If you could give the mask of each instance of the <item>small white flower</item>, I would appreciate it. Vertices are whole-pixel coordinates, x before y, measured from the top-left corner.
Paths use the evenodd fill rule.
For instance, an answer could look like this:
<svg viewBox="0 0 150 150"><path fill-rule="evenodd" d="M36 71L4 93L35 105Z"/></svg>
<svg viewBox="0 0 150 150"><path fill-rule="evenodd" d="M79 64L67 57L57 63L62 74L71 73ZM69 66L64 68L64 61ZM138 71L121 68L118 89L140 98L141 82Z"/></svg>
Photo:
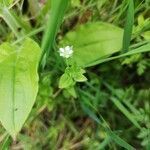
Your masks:
<svg viewBox="0 0 150 150"><path fill-rule="evenodd" d="M61 56L65 58L68 58L72 56L73 52L73 46L67 46L63 48L59 48L60 57Z"/></svg>

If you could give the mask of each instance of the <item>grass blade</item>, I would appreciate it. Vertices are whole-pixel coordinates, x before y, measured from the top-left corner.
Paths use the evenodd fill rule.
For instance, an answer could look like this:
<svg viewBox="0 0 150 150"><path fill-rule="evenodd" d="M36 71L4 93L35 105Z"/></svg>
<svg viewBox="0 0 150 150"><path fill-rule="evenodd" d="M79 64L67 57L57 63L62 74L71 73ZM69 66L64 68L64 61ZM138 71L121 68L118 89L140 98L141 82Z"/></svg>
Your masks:
<svg viewBox="0 0 150 150"><path fill-rule="evenodd" d="M48 57L51 50L53 46L55 39L56 34L59 28L63 18L65 12L68 5L69 0L52 0L51 3L51 7L50 16L48 22L46 26L44 35L42 41L42 48L43 52L42 56L41 60L46 52L46 57Z"/></svg>
<svg viewBox="0 0 150 150"><path fill-rule="evenodd" d="M135 148L134 148L126 142L113 132L108 130L107 132L108 134L115 143L128 150L135 150Z"/></svg>
<svg viewBox="0 0 150 150"><path fill-rule="evenodd" d="M116 105L119 110L131 121L137 128L141 129L141 128L139 124L135 119L133 115L124 107L120 101L113 97L111 97L112 102Z"/></svg>
<svg viewBox="0 0 150 150"><path fill-rule="evenodd" d="M129 0L129 3L127 12L127 16L124 30L123 43L123 47L122 51L125 52L127 52L129 49L131 39L133 26L134 22L134 4L133 0Z"/></svg>
<svg viewBox="0 0 150 150"><path fill-rule="evenodd" d="M84 67L88 67L92 66L106 62L117 59L132 55L140 53L149 52L150 50L150 43L149 43L147 44L146 44L138 48L136 48L130 51L123 54L117 56L113 56L108 58L100 59L93 62L92 62L86 66Z"/></svg>
<svg viewBox="0 0 150 150"><path fill-rule="evenodd" d="M10 146L11 142L11 139L9 135L7 135L2 143L2 145L0 147L1 150L8 150Z"/></svg>
<svg viewBox="0 0 150 150"><path fill-rule="evenodd" d="M92 119L98 124L102 126L106 132L108 136L107 138L108 138L106 142L107 143L102 143L105 145L100 145L99 147L101 150L101 146L105 147L106 145L107 144L112 141L113 141L118 145L128 150L134 150L134 147L133 147L125 141L112 131L107 123L103 117L97 112L99 114L98 116L88 107L90 106L91 108L95 110L91 103L87 102L88 103L84 102L86 103L82 102L79 102L81 103L81 106L84 112ZM87 106L88 104L89 106Z"/></svg>
<svg viewBox="0 0 150 150"><path fill-rule="evenodd" d="M13 32L15 36L19 39L21 36L19 32L18 33L18 29L22 28L20 26L13 15L7 7L3 7L2 9L1 16L10 28Z"/></svg>

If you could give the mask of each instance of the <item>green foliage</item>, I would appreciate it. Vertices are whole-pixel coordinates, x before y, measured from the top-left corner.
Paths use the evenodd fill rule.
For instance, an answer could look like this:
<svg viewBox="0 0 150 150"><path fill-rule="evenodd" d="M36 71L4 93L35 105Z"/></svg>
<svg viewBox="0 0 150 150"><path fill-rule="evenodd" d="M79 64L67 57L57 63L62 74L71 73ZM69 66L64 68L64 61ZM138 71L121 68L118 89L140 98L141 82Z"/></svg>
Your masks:
<svg viewBox="0 0 150 150"><path fill-rule="evenodd" d="M104 128L106 132L110 139L120 146L128 150L134 150L134 148L125 141L112 131L110 130L112 129L108 128L108 124L107 123L100 114L100 118L97 117L95 113L92 112L96 110L95 109L93 105L88 102L86 103L88 104L83 104L82 102L82 107L85 112L95 121ZM92 111L87 107L89 107L90 105L91 109L93 109L93 111ZM85 106L88 105L89 105L89 106Z"/></svg>
<svg viewBox="0 0 150 150"><path fill-rule="evenodd" d="M68 88L68 87L73 85L74 82L73 81L72 77L67 73L63 74L60 78L59 84L59 88Z"/></svg>
<svg viewBox="0 0 150 150"><path fill-rule="evenodd" d="M59 88L70 88L70 87L75 85L75 82L84 82L88 79L83 75L85 72L85 70L81 69L82 68L75 66L77 65L73 65L70 67L68 66L65 71L65 72L61 77L59 83Z"/></svg>
<svg viewBox="0 0 150 150"><path fill-rule="evenodd" d="M150 68L149 53L150 49L149 32L150 28L149 7L149 0L144 1L132 0L74 0L27 0L23 1L19 0L14 1L10 0L0 0L0 44L0 84L0 149L17 149L34 150L49 149L72 150L81 149L85 150L116 149L142 149L149 150L150 108L149 102L150 98L149 80ZM69 47L73 50L70 58L64 59L59 55L59 47ZM39 58L40 60L40 67L37 74ZM26 38L31 36L36 42ZM37 43L41 44L41 52ZM40 59L40 53L43 53ZM7 128L7 132L3 127ZM12 138L10 134L15 137Z"/></svg>
<svg viewBox="0 0 150 150"><path fill-rule="evenodd" d="M77 7L81 6L81 4L80 0L72 0L71 3L73 7Z"/></svg>
<svg viewBox="0 0 150 150"><path fill-rule="evenodd" d="M145 39L146 40L150 40L150 31L148 31L144 33L143 36Z"/></svg>
<svg viewBox="0 0 150 150"><path fill-rule="evenodd" d="M140 14L137 19L138 24L136 24L138 25L134 27L134 31L133 29L135 35L140 35L141 33L141 37L142 36L146 39L144 40L149 40L149 33L148 35L150 28L150 18L144 18L143 14Z"/></svg>
<svg viewBox="0 0 150 150"><path fill-rule="evenodd" d="M134 49L128 52L121 54L117 56L113 56L108 58L104 58L103 60L103 58L99 60L95 61L92 63L88 64L88 66L92 66L102 63L106 62L120 58L126 57L132 55L134 55L140 53L149 52L150 50L150 43L146 44L140 47Z"/></svg>
<svg viewBox="0 0 150 150"><path fill-rule="evenodd" d="M115 132L110 132L108 133L114 142L115 142L122 147L128 150L135 150L135 148L127 143L125 141L115 134L113 133Z"/></svg>
<svg viewBox="0 0 150 150"><path fill-rule="evenodd" d="M134 1L133 0L129 0L128 5L127 15L126 22L124 30L123 43L123 52L127 52L129 49L131 38L132 34L132 30L134 23Z"/></svg>
<svg viewBox="0 0 150 150"><path fill-rule="evenodd" d="M147 67L147 61L145 60L141 60L137 65L138 69L137 67L137 71L138 75L142 75L145 71Z"/></svg>
<svg viewBox="0 0 150 150"><path fill-rule="evenodd" d="M42 59L46 51L46 56L48 57L54 45L56 34L60 26L63 19L64 14L67 8L69 0L52 0L51 2L51 6L50 17L45 29L45 33L43 37L42 43L42 47L41 45L43 52L42 57ZM44 67L44 64L43 65Z"/></svg>
<svg viewBox="0 0 150 150"><path fill-rule="evenodd" d="M0 0L0 4L5 5L3 6L8 6L13 3L13 0Z"/></svg>
<svg viewBox="0 0 150 150"><path fill-rule="evenodd" d="M140 129L141 128L139 124L136 120L135 118L134 120L134 116L121 104L116 98L112 97L111 99L113 102L124 115L133 123L136 127Z"/></svg>
<svg viewBox="0 0 150 150"><path fill-rule="evenodd" d="M21 46L14 46L8 43L3 43L0 47L0 94L0 120L6 129L11 135L15 139L16 135L21 129L31 110L36 98L38 90L38 73L37 75L38 64L40 56L41 51L39 47L35 42L30 39L26 39L22 44Z"/></svg>
<svg viewBox="0 0 150 150"><path fill-rule="evenodd" d="M63 39L61 42L61 45L73 45L74 51L73 59L76 63L78 65L84 67L91 63L92 62L96 61L98 59L105 58L116 52L120 51L121 50L123 34L123 30L122 29L111 24L106 23L102 22L93 22L95 23L90 23L80 26L74 31L67 33L67 34Z"/></svg>

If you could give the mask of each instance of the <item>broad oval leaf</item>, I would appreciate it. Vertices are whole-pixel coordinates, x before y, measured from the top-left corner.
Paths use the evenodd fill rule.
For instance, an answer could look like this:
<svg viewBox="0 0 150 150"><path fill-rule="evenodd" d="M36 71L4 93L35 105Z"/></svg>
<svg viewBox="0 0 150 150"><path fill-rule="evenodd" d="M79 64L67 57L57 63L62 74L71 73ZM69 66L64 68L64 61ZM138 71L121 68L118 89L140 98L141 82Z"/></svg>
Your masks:
<svg viewBox="0 0 150 150"><path fill-rule="evenodd" d="M66 73L64 73L60 78L59 84L59 88L67 88L73 84L73 81L71 76L70 76Z"/></svg>
<svg viewBox="0 0 150 150"><path fill-rule="evenodd" d="M26 39L22 44L21 46L12 46L11 44L7 43L0 45L0 120L5 129L6 129L13 138L15 138L17 133L20 131L32 108L36 98L38 90L38 72L37 74L38 65L41 53L40 47L39 47L37 43L30 39Z"/></svg>
<svg viewBox="0 0 150 150"><path fill-rule="evenodd" d="M122 29L118 27L111 24L106 23L102 22L92 22L94 23L90 23L83 25L80 26L74 31L67 33L63 40L60 43L61 46L72 45L73 45L74 51L73 59L78 65L84 67L95 60L105 57L106 57L122 49L123 30Z"/></svg>

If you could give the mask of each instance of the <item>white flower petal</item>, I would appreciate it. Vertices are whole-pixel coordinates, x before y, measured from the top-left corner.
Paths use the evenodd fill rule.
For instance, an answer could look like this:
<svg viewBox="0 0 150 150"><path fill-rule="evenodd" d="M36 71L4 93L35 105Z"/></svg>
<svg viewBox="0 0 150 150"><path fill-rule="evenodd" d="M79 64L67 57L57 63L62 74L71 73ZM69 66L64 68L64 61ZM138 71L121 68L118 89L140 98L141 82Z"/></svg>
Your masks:
<svg viewBox="0 0 150 150"><path fill-rule="evenodd" d="M60 56L64 56L64 54L62 53L60 53Z"/></svg>
<svg viewBox="0 0 150 150"><path fill-rule="evenodd" d="M67 53L70 54L74 53L73 52L73 50L71 50Z"/></svg>
<svg viewBox="0 0 150 150"><path fill-rule="evenodd" d="M66 51L70 51L70 46L66 46L65 49Z"/></svg>
<svg viewBox="0 0 150 150"><path fill-rule="evenodd" d="M59 50L60 56L65 57L63 58L68 58L72 56L73 52L73 46L67 46L64 48L60 48Z"/></svg>
<svg viewBox="0 0 150 150"><path fill-rule="evenodd" d="M63 53L64 53L65 49L64 48L60 48L59 51Z"/></svg>
<svg viewBox="0 0 150 150"><path fill-rule="evenodd" d="M65 58L69 58L71 56L69 55L65 55Z"/></svg>

